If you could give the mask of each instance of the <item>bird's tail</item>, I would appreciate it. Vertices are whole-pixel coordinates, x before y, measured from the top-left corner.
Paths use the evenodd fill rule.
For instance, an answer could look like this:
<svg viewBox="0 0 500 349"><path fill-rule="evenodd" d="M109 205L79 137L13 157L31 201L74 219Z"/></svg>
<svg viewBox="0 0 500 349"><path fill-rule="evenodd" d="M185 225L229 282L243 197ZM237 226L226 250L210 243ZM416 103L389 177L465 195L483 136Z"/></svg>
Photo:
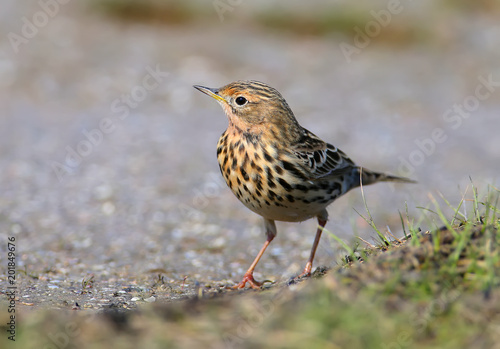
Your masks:
<svg viewBox="0 0 500 349"><path fill-rule="evenodd" d="M362 167L357 168L360 180L362 185L368 185L373 183L385 181L388 182L411 183L417 183L416 181L405 177L401 177L372 171Z"/></svg>

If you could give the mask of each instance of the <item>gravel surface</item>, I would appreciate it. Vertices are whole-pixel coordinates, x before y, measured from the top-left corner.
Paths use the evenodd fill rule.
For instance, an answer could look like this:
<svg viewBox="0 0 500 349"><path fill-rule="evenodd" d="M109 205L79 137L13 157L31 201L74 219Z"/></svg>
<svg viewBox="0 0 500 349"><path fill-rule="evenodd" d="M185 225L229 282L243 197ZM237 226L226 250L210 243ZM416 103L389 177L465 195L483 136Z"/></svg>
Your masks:
<svg viewBox="0 0 500 349"><path fill-rule="evenodd" d="M371 216L383 231L387 225L395 235L402 236L399 214L407 205L411 217L426 219L424 228L432 228L434 217L417 208L430 205L428 195L440 193L456 204L471 180L484 192L488 184L500 184L500 56L500 28L497 20L479 12L466 18L450 14L432 25L440 30L434 41L394 47L372 43L347 61L340 48L340 43L353 43L350 35L298 36L254 26L243 27L231 20L220 22L214 12L213 19L180 27L124 23L98 15L75 3L65 5L32 37L14 47L7 32L21 34L23 16L30 18L41 10L37 3L6 2L0 16L0 101L3 112L0 121L0 289L7 285L6 243L9 236L16 237L19 300L21 304L63 307L108 306L131 307L138 301L153 301L152 296L168 299L198 292L198 285L216 287L240 278L264 241L261 219L238 202L220 178L215 152L216 142L228 123L219 106L192 88L194 84L218 87L238 79L257 79L267 82L282 92L303 126L345 151L355 161L371 169L407 175L419 181L418 185L379 184L364 190ZM255 277L282 281L302 269L312 244L316 222L310 221L299 224L278 223L278 235L256 270ZM331 206L327 229L349 242L355 234L369 240L376 234L353 209L364 212L360 190L354 190ZM316 265L335 266L339 256L339 246L329 234L325 234L318 251ZM487 98L475 99L476 87L488 78L496 82ZM471 107L471 114L463 116L447 111L465 103ZM414 169L410 171L401 165L408 162ZM415 10L415 19L423 15Z"/></svg>

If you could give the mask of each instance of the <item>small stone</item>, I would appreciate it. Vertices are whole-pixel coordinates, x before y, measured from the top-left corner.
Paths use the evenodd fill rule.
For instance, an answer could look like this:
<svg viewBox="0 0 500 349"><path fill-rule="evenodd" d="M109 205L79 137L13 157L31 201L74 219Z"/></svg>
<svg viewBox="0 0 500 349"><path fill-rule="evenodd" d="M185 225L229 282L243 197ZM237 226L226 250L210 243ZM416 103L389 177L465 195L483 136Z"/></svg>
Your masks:
<svg viewBox="0 0 500 349"><path fill-rule="evenodd" d="M97 186L94 190L94 195L96 199L101 200L108 200L113 194L113 190L111 187L111 186L103 184L104 185Z"/></svg>
<svg viewBox="0 0 500 349"><path fill-rule="evenodd" d="M213 240L211 244L210 245L211 248L221 248L225 246L226 244L226 240L225 238L221 236Z"/></svg>
<svg viewBox="0 0 500 349"><path fill-rule="evenodd" d="M21 234L22 229L21 225L17 223L16 223L11 226L11 232L15 235L19 234L20 232Z"/></svg>
<svg viewBox="0 0 500 349"><path fill-rule="evenodd" d="M109 216L113 214L115 211L115 206L113 203L108 201L103 204L101 209L104 214Z"/></svg>

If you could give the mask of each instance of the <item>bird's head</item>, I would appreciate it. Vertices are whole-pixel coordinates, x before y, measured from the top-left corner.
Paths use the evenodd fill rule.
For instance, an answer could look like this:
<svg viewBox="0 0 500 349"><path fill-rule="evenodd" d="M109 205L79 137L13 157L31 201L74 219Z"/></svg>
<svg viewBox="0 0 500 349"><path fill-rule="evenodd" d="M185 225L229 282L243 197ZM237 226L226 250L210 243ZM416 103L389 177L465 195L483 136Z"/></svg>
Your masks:
<svg viewBox="0 0 500 349"><path fill-rule="evenodd" d="M230 127L236 127L242 131L253 133L261 133L270 127L275 126L279 129L288 129L289 127L298 125L293 113L285 100L277 90L270 86L264 83L256 81L236 81L220 88L211 88L195 85L195 88L217 100L224 110L229 120Z"/></svg>

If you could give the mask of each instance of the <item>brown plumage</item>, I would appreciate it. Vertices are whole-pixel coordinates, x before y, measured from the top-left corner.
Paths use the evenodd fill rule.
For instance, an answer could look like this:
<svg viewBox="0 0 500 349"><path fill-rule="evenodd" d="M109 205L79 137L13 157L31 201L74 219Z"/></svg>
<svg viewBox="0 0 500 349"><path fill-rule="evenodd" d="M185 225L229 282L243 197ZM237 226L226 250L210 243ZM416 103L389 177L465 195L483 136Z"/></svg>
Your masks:
<svg viewBox="0 0 500 349"><path fill-rule="evenodd" d="M323 141L312 133L299 125L293 113L285 100L277 90L261 82L255 81L236 81L218 89L196 86L195 88L217 100L224 110L229 120L229 126L220 138L217 147L217 156L221 172L228 186L244 205L264 218L267 237L265 244L239 284L234 288L244 288L247 282L255 289L262 284L254 280L253 273L255 267L268 245L277 234L275 221L298 222L317 217L319 226L309 259L301 276L310 275L315 252L324 226L329 216L325 208L337 198L361 183L366 185L381 181L414 182L409 179L371 171L358 166L336 147Z"/></svg>

